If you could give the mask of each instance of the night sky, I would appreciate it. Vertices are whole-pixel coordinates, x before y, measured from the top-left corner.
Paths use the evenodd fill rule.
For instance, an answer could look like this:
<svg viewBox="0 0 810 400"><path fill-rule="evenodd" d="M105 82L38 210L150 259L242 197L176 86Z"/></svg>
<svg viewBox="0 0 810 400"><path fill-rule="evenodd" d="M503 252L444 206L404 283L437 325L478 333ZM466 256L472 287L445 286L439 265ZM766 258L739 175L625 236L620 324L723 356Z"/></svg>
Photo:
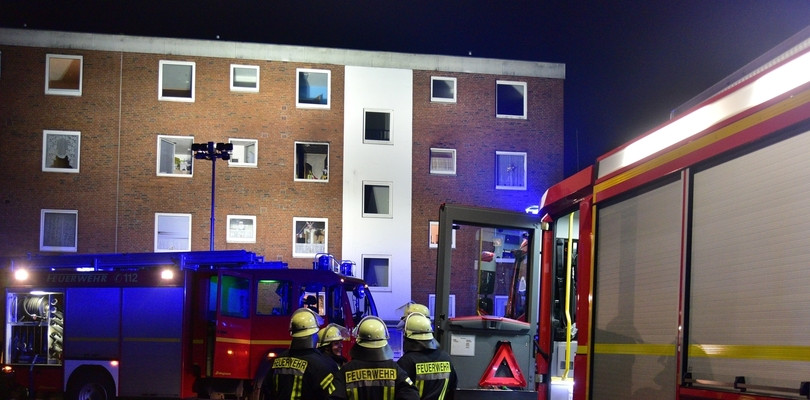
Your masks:
<svg viewBox="0 0 810 400"><path fill-rule="evenodd" d="M0 26L5 27L252 42L397 52L566 63L565 101L566 177L591 164L599 156L666 121L671 111L810 24L810 0L638 0L584 0L348 1L278 1L272 0L192 1L32 1L0 0Z"/></svg>

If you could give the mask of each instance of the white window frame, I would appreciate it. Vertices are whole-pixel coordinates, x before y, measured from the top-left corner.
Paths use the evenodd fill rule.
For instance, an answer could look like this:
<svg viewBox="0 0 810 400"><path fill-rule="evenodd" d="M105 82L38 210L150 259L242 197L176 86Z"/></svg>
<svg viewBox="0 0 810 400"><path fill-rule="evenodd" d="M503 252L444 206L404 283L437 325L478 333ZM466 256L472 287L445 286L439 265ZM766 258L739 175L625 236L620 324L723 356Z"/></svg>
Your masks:
<svg viewBox="0 0 810 400"><path fill-rule="evenodd" d="M429 152L430 152L429 158L430 162L430 174L435 175L456 175L457 169L456 149L442 148L430 148ZM440 162L437 160L448 158L446 157L436 157L437 161L434 165L434 154L450 154L452 162L452 166L448 169L443 169L439 168Z"/></svg>
<svg viewBox="0 0 810 400"><path fill-rule="evenodd" d="M191 251L191 237L192 215L188 213L155 213L154 234L154 252L174 252ZM185 246L178 246L175 244L182 244L185 240Z"/></svg>
<svg viewBox="0 0 810 400"><path fill-rule="evenodd" d="M330 109L331 105L331 70L316 69L300 68L296 68L296 81L295 92L296 106L297 108L320 109ZM326 85L326 104L317 104L305 102L301 102L300 94L301 74L308 74L306 73L321 74L325 74L327 82Z"/></svg>
<svg viewBox="0 0 810 400"><path fill-rule="evenodd" d="M428 300L429 318L434 321L435 318L435 300L436 294L430 293ZM455 318L455 294L450 294L448 298L448 318Z"/></svg>
<svg viewBox="0 0 810 400"><path fill-rule="evenodd" d="M189 102L195 102L196 62L164 60L159 60L159 66L158 93L158 99L162 101ZM164 66L191 66L190 87L190 96L188 97L172 96L164 95Z"/></svg>
<svg viewBox="0 0 810 400"><path fill-rule="evenodd" d="M393 182L377 181L363 181L362 184L361 195L362 197L361 208L363 218L393 218ZM388 213L366 213L366 189L371 186L380 187L387 187L388 191Z"/></svg>
<svg viewBox="0 0 810 400"><path fill-rule="evenodd" d="M298 217L294 217L292 229L292 244L293 258L314 258L318 253L328 253L328 218ZM317 243L316 232L307 232L307 226L309 222L314 230L323 229L323 243ZM303 239L302 243L298 242Z"/></svg>
<svg viewBox="0 0 810 400"><path fill-rule="evenodd" d="M314 142L296 141L294 144L294 166L293 175L294 181L305 182L312 182L329 183L329 178L330 153L331 149L330 144L326 142ZM326 146L326 152L325 161L328 168L321 168L319 169L313 166L313 171L314 179L309 179L305 176L302 178L298 176L299 167L299 163L307 164L307 160L299 160L299 154L298 150L299 146L307 146L310 145ZM311 154L321 154L312 152Z"/></svg>
<svg viewBox="0 0 810 400"><path fill-rule="evenodd" d="M172 177L189 178L193 177L195 156L191 150L191 146L194 142L194 136L183 136L161 135L157 135L156 168L156 172L157 176L165 176ZM168 142L172 142L172 139L181 139L189 142L188 155L190 161L186 166L181 165L180 169L182 172L184 166L185 167L190 169L190 173L173 173L161 172L161 159L162 155L161 150L161 146L162 140L166 140ZM177 154L186 154L184 153L179 153L175 150L173 153L172 165L174 166L174 159ZM173 167L171 171L175 171Z"/></svg>
<svg viewBox="0 0 810 400"><path fill-rule="evenodd" d="M256 243L257 230L256 217L255 215L227 215L226 230L227 230L226 239L226 243Z"/></svg>
<svg viewBox="0 0 810 400"><path fill-rule="evenodd" d="M496 83L496 118L517 119L527 119L527 82L498 80ZM504 86L515 86L522 87L522 115L508 114L501 114L499 108L499 87L503 85Z"/></svg>
<svg viewBox="0 0 810 400"><path fill-rule="evenodd" d="M83 56L79 55L46 54L45 88L45 93L51 95L76 96L82 96L83 78ZM79 60L79 64L78 89L52 88L51 85L52 60L58 60L56 59Z"/></svg>
<svg viewBox="0 0 810 400"><path fill-rule="evenodd" d="M496 151L495 170L495 185L497 190L527 190L527 152ZM500 156L522 156L523 161L522 165L512 167L518 168L522 168L523 173L522 176L522 183L519 185L503 185L499 184L499 174L503 171L499 171L499 166L498 157ZM507 166L508 169L511 166Z"/></svg>
<svg viewBox="0 0 810 400"><path fill-rule="evenodd" d="M256 168L258 165L258 140L254 139L229 138L229 142L234 146L227 164L231 167L249 167ZM248 148L252 148L254 155L254 161L252 162L245 161Z"/></svg>
<svg viewBox="0 0 810 400"><path fill-rule="evenodd" d="M429 235L428 242L429 248L438 248L439 221L429 221ZM451 248L456 248L456 230L452 228L451 243Z"/></svg>
<svg viewBox="0 0 810 400"><path fill-rule="evenodd" d="M392 278L393 277L392 270L393 269L392 262L392 256L389 254L363 254L361 257L361 264L360 268L362 276L361 278L365 280L370 290L378 292L391 292L393 287ZM366 259L384 259L388 261L387 268L387 286L374 286L368 282L366 274Z"/></svg>
<svg viewBox="0 0 810 400"><path fill-rule="evenodd" d="M260 92L260 70L259 66L252 65L230 64L230 90L237 92ZM252 86L237 86L237 79L241 76L237 74L237 70L251 70L256 73L253 77ZM242 81L247 83L250 81Z"/></svg>
<svg viewBox="0 0 810 400"><path fill-rule="evenodd" d="M78 230L78 210L41 209L40 231L39 246L40 251L69 252L77 252ZM46 226L46 216L49 214L73 215L72 226L58 227ZM63 243L55 244L50 242L51 237L46 239L45 231L56 230L61 231L56 233L61 237L55 238L65 241L69 241L72 235L72 244Z"/></svg>
<svg viewBox="0 0 810 400"><path fill-rule="evenodd" d="M381 109L367 108L363 110L363 143L372 144L377 144L394 145L394 131L393 110L389 109ZM367 117L369 113L388 114L388 140L369 139L367 136Z"/></svg>
<svg viewBox="0 0 810 400"><path fill-rule="evenodd" d="M452 103L457 103L457 78L451 77L431 76L431 102ZM437 97L434 91L434 82L437 81L451 82L452 90L452 98L444 97Z"/></svg>
<svg viewBox="0 0 810 400"><path fill-rule="evenodd" d="M42 159L42 172L79 173L80 167L81 133L76 131L43 130L43 136ZM53 161L57 159L67 159L71 166L69 167L55 167Z"/></svg>

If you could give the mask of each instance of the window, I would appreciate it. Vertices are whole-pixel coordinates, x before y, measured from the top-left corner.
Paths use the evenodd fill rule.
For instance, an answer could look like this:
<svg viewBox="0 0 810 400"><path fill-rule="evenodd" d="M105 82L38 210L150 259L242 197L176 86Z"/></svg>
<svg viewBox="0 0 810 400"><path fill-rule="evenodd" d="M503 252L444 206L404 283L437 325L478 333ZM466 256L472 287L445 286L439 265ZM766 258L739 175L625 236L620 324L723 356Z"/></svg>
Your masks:
<svg viewBox="0 0 810 400"><path fill-rule="evenodd" d="M223 316L242 318L249 318L249 307L248 302L249 298L250 282L248 278L237 277L223 274L221 277L220 312Z"/></svg>
<svg viewBox="0 0 810 400"><path fill-rule="evenodd" d="M495 166L496 174L495 178L496 184L496 189L507 190L527 190L526 169L526 152L514 152L496 151L496 159Z"/></svg>
<svg viewBox="0 0 810 400"><path fill-rule="evenodd" d="M278 316L291 315L293 310L293 303L291 298L292 294L292 282L287 281L267 280L259 280L257 288L257 300L256 313L259 315L274 315Z"/></svg>
<svg viewBox="0 0 810 400"><path fill-rule="evenodd" d="M154 252L168 252L191 251L191 214L163 213L155 213L155 235Z"/></svg>
<svg viewBox="0 0 810 400"><path fill-rule="evenodd" d="M320 253L326 253L328 248L327 244L328 234L328 219L324 218L315 218L293 217L293 257L300 258L305 258L314 257Z"/></svg>
<svg viewBox="0 0 810 400"><path fill-rule="evenodd" d="M40 235L40 251L77 252L77 240L78 210L63 210L43 209L41 212Z"/></svg>
<svg viewBox="0 0 810 400"><path fill-rule="evenodd" d="M368 285L372 289L384 291L391 291L391 286L390 280L391 274L390 261L391 257L386 255L364 255L362 259L363 279Z"/></svg>
<svg viewBox="0 0 810 400"><path fill-rule="evenodd" d="M256 243L256 216L240 215L227 215L227 232L226 241L229 243Z"/></svg>
<svg viewBox="0 0 810 400"><path fill-rule="evenodd" d="M195 62L170 61L162 60L159 63L159 100L187 102L194 102L195 98Z"/></svg>
<svg viewBox="0 0 810 400"><path fill-rule="evenodd" d="M363 217L392 217L392 207L391 182L363 182Z"/></svg>
<svg viewBox="0 0 810 400"><path fill-rule="evenodd" d="M388 144L392 143L391 135L392 119L392 110L374 110L366 109L364 112L364 143L383 143Z"/></svg>
<svg viewBox="0 0 810 400"><path fill-rule="evenodd" d="M259 92L259 75L260 71L258 66L243 65L231 64L230 83L230 87L231 91L252 92Z"/></svg>
<svg viewBox="0 0 810 400"><path fill-rule="evenodd" d="M233 146L230 158L228 161L230 167L257 167L258 140L249 139L240 139L230 138L229 141Z"/></svg>
<svg viewBox="0 0 810 400"><path fill-rule="evenodd" d="M430 148L430 173L437 175L456 175L456 150L454 149Z"/></svg>
<svg viewBox="0 0 810 400"><path fill-rule="evenodd" d="M527 119L526 110L527 106L526 93L526 82L497 81L496 90L496 117L501 118Z"/></svg>
<svg viewBox="0 0 810 400"><path fill-rule="evenodd" d="M431 102L439 102L456 103L457 99L456 94L456 85L457 81L456 78L450 77L431 77Z"/></svg>
<svg viewBox="0 0 810 400"><path fill-rule="evenodd" d="M297 89L296 107L301 108L317 108L328 109L330 106L331 86L331 70L322 70L306 69L298 68L297 73L296 85Z"/></svg>
<svg viewBox="0 0 810 400"><path fill-rule="evenodd" d="M82 92L83 56L47 54L46 59L45 93L53 95L81 96Z"/></svg>
<svg viewBox="0 0 810 400"><path fill-rule="evenodd" d="M439 236L439 221L429 221L429 248L438 248ZM454 228L452 231L451 244L451 248L456 248L456 231Z"/></svg>
<svg viewBox="0 0 810 400"><path fill-rule="evenodd" d="M58 131L44 130L43 136L42 171L49 172L79 173L81 132L69 131Z"/></svg>
<svg viewBox="0 0 810 400"><path fill-rule="evenodd" d="M455 294L450 294L448 300L448 318L455 318ZM430 293L428 300L428 306L430 314L429 317L434 320L435 312L435 294Z"/></svg>
<svg viewBox="0 0 810 400"><path fill-rule="evenodd" d="M193 157L191 147L194 138L190 136L171 136L159 135L157 139L157 152L158 156L157 161L157 176L171 176L192 177Z"/></svg>
<svg viewBox="0 0 810 400"><path fill-rule="evenodd" d="M311 181L328 182L329 144L325 143L301 142L295 142L295 181Z"/></svg>

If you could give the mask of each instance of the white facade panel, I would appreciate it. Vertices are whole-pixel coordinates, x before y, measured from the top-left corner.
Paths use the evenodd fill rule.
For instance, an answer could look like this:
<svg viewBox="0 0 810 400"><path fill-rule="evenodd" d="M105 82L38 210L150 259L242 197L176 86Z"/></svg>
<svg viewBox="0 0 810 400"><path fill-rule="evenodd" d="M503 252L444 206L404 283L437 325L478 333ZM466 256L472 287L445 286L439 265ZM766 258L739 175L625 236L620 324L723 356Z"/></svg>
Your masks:
<svg viewBox="0 0 810 400"><path fill-rule="evenodd" d="M372 289L380 317L386 320L398 320L402 311L396 309L411 300L411 206L412 170L413 70L346 66L345 73L343 204L343 233L342 258L356 261L359 274L362 278L364 256L390 256L390 289ZM390 182L391 208L390 217L363 217L363 182ZM364 143L364 110L391 110L391 142L386 144L376 143Z"/></svg>

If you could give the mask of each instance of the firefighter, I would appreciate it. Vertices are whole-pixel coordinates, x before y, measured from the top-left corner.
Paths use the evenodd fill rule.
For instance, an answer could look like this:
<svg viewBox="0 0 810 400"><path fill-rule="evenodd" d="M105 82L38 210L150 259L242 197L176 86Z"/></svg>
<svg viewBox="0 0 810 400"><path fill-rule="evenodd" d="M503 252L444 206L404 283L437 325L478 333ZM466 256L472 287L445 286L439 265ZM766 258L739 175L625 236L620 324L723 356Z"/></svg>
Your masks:
<svg viewBox="0 0 810 400"><path fill-rule="evenodd" d="M348 361L343 355L343 342L349 340L349 331L344 327L334 323L331 323L318 331L318 348L322 353L335 361L340 368Z"/></svg>
<svg viewBox="0 0 810 400"><path fill-rule="evenodd" d="M387 327L381 319L375 316L367 316L362 319L356 328L356 345L350 350L351 360L341 368L341 374L345 381L347 397L352 400L419 400L419 394L406 372L393 361L393 353L388 343L389 336Z"/></svg>
<svg viewBox="0 0 810 400"><path fill-rule="evenodd" d="M345 388L339 376L338 366L315 348L319 327L322 321L318 315L306 307L298 308L293 314L290 323L290 332L292 339L289 350L282 353L273 361L269 379L265 381L269 384L269 399L295 400L326 399L345 399Z"/></svg>
<svg viewBox="0 0 810 400"><path fill-rule="evenodd" d="M438 342L434 339L433 330L429 318L420 313L412 313L406 317L404 332L403 355L397 362L409 375L418 391L422 400L453 400L457 383L457 377L455 369L448 354L439 348Z"/></svg>

